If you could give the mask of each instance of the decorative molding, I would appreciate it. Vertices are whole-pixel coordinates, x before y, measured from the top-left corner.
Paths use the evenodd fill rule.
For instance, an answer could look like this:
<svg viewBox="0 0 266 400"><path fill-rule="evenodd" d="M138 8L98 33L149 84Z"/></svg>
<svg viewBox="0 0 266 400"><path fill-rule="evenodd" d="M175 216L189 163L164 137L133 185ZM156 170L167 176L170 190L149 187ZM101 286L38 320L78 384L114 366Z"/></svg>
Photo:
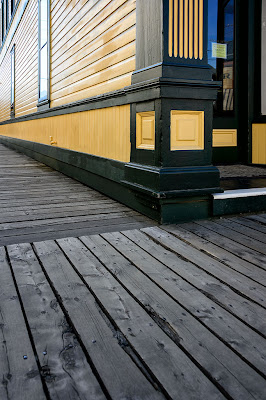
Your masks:
<svg viewBox="0 0 266 400"><path fill-rule="evenodd" d="M204 7L203 0L169 0L169 21L168 44L168 51L169 57L178 57L188 59L203 59L203 23L204 13L203 11Z"/></svg>
<svg viewBox="0 0 266 400"><path fill-rule="evenodd" d="M136 114L136 148L141 149L154 150L155 146L155 113L154 111L150 111L148 112L141 112Z"/></svg>
<svg viewBox="0 0 266 400"><path fill-rule="evenodd" d="M214 129L213 132L213 147L233 147L237 146L237 129Z"/></svg>
<svg viewBox="0 0 266 400"><path fill-rule="evenodd" d="M204 111L185 111L171 110L171 151L178 150L204 150Z"/></svg>

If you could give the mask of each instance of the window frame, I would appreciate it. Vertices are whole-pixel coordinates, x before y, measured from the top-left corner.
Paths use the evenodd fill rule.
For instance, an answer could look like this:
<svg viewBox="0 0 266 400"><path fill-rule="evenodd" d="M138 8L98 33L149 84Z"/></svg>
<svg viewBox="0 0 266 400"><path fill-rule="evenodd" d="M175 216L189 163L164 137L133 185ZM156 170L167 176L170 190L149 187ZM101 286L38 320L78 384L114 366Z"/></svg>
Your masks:
<svg viewBox="0 0 266 400"><path fill-rule="evenodd" d="M15 115L15 44L14 44L10 52L11 62L11 92L10 101L11 117L14 117Z"/></svg>
<svg viewBox="0 0 266 400"><path fill-rule="evenodd" d="M50 0L42 0L38 0L38 102L37 106L47 105L47 103L49 108L50 98ZM41 83L41 51L45 48L43 47L47 46L47 86L46 95L41 97L40 95ZM41 1L45 1L47 6L47 39L45 43L41 46Z"/></svg>

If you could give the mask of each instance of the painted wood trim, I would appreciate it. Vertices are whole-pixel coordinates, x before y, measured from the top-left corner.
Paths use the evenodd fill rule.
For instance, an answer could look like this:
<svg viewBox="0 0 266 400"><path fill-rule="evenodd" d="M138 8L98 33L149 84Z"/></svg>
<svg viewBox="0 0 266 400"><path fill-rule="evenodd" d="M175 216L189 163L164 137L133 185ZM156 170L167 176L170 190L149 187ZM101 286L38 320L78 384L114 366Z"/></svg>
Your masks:
<svg viewBox="0 0 266 400"><path fill-rule="evenodd" d="M266 164L266 124L253 124L252 127L252 163L257 164Z"/></svg>
<svg viewBox="0 0 266 400"><path fill-rule="evenodd" d="M203 0L169 0L169 5L168 50L169 57L178 57L188 59L203 59L204 27L204 4Z"/></svg>
<svg viewBox="0 0 266 400"><path fill-rule="evenodd" d="M178 150L204 150L204 111L195 111L171 110L171 151Z"/></svg>
<svg viewBox="0 0 266 400"><path fill-rule="evenodd" d="M141 112L136 114L136 148L141 149L154 150L155 148L155 114L154 110L149 112Z"/></svg>
<svg viewBox="0 0 266 400"><path fill-rule="evenodd" d="M237 146L237 129L214 129L213 132L213 147L233 147Z"/></svg>
<svg viewBox="0 0 266 400"><path fill-rule="evenodd" d="M50 136L52 136L56 146L97 156L124 162L130 162L130 105L112 107L62 115L3 125L0 125L0 135L45 144L50 146Z"/></svg>

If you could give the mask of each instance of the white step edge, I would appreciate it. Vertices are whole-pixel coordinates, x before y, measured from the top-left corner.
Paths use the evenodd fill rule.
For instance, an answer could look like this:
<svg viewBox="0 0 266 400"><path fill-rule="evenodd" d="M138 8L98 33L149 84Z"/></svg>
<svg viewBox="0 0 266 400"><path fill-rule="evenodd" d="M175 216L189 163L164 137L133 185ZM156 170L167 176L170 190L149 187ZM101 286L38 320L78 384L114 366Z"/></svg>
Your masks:
<svg viewBox="0 0 266 400"><path fill-rule="evenodd" d="M265 187L263 188L241 189L224 191L224 193L217 193L213 194L213 196L214 200L218 200L234 198L254 197L258 196L262 196L266 195L266 189Z"/></svg>

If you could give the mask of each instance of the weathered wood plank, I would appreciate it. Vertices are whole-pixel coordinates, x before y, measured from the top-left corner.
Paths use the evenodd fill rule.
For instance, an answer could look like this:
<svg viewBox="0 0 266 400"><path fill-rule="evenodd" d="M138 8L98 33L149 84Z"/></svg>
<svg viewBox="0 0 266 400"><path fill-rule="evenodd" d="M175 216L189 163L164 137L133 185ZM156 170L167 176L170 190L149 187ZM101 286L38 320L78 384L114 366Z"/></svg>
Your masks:
<svg viewBox="0 0 266 400"><path fill-rule="evenodd" d="M229 251L235 255L261 268L266 269L266 256L239 243L232 239L230 239L225 236L219 234L214 231L209 229L201 223L195 222L191 228L193 224L189 225L189 229L195 233L213 243L218 245L223 248Z"/></svg>
<svg viewBox="0 0 266 400"><path fill-rule="evenodd" d="M99 204L108 206L112 204L118 204L114 200L110 199L101 199L100 203L99 200L95 199L88 201L81 200L77 199L76 201L70 199L69 201L53 203L53 209L58 209L62 208L64 210L69 209L73 210L74 207L90 207L90 205L95 205ZM6 205L6 207L0 207L3 211L5 216L9 214L12 215L17 212L21 212L38 213L39 209L40 211L49 212L51 205L44 202L42 204L38 204L20 205L12 206Z"/></svg>
<svg viewBox="0 0 266 400"><path fill-rule="evenodd" d="M80 239L114 277L131 295L140 304L141 304L159 326L171 337L173 341L188 353L195 362L205 370L210 379L227 393L229 398L240 399L263 399L266 387L266 380L259 375L239 357L232 351L206 327L200 321L193 317L187 309L186 305L183 307L164 291L159 288L149 277L145 275L103 238L97 235L87 237L81 237Z"/></svg>
<svg viewBox="0 0 266 400"><path fill-rule="evenodd" d="M58 203L61 201L67 202L71 202L72 203L79 200L86 200L90 201L90 199L101 199L106 198L105 196L99 193L97 195L95 194L88 194L80 195L78 192L75 197L75 195L56 196L54 195L48 195L44 197L40 196L36 198L30 198L26 199L25 197L19 200L13 199L12 200L12 205L16 206L17 205L26 205L28 204L29 206L39 204L47 204L47 202L51 208L51 204ZM3 207L10 207L11 203L11 202L1 201L0 202L1 209Z"/></svg>
<svg viewBox="0 0 266 400"><path fill-rule="evenodd" d="M215 244L207 240L207 237L198 236L196 233L198 232L198 226L193 223L183 223L185 224L164 226L161 228L172 234L183 241L187 242L187 245L191 245L202 252L206 253L206 254L224 265L224 267L217 265L216 269L211 270L207 268L207 271L213 275L214 274L218 273L217 277L229 285L231 285L241 293L246 288L251 292L251 296L253 296L255 291L251 289L253 284L250 280L245 281L241 275L235 273L235 271L264 286L266 286L266 272L260 268L240 258L219 246L219 243ZM228 267L233 268L232 272ZM253 300L257 301L257 297ZM220 274L221 271L223 275Z"/></svg>
<svg viewBox="0 0 266 400"><path fill-rule="evenodd" d="M65 316L55 297L38 261L30 245L28 244L8 246L8 253L20 295L30 328L45 381L52 399L97 399L101 400L106 399L97 380L94 375L89 365L72 328L68 324Z"/></svg>
<svg viewBox="0 0 266 400"><path fill-rule="evenodd" d="M239 216L237 217L233 217L229 219L231 220L238 223L239 224L246 226L255 230L263 233L266 234L266 226L256 221L252 220L249 218Z"/></svg>
<svg viewBox="0 0 266 400"><path fill-rule="evenodd" d="M177 238L174 238L169 234L160 229L149 230L148 227L144 232L148 234L152 239L157 241L166 247L170 244L170 250L175 252L182 257L190 261L229 286L241 293L245 290L244 294L248 293L250 298L265 308L265 296L266 288L259 283L252 281L248 278L237 272L197 249Z"/></svg>
<svg viewBox="0 0 266 400"><path fill-rule="evenodd" d="M0 388L0 396L1 400L22 399L37 400L35 399L45 400L46 396L44 392L38 368L33 351L18 297L15 287L6 255L5 250L2 246L0 249L0 268L1 272L0 287L0 340L1 344L0 351L0 369L1 373Z"/></svg>
<svg viewBox="0 0 266 400"><path fill-rule="evenodd" d="M90 216L90 214L73 217L57 218L45 218L41 220L31 220L19 222L1 223L1 234L6 235L9 231L13 231L15 230L19 231L21 228L25 230L25 233L27 228L32 228L37 226L39 227L49 225L53 226L56 225L61 225L62 223L71 225L77 223L84 223L92 220L105 219L134 216L137 218L146 218L141 215L136 212L136 211L128 209L126 211L122 211L114 209L106 210L104 209L99 212L96 211L95 215L93 215L93 209Z"/></svg>
<svg viewBox="0 0 266 400"><path fill-rule="evenodd" d="M86 282L113 321L125 336L130 344L138 355L139 359L144 361L151 372L156 378L167 392L171 398L178 398L181 393L183 399L201 398L206 399L207 395L213 398L224 398L215 387L167 335L154 323L152 319L128 293L101 264L85 247L78 239L71 238L58 240L60 246L74 265L76 269ZM160 354L160 360L158 363L158 351Z"/></svg>
<svg viewBox="0 0 266 400"><path fill-rule="evenodd" d="M259 335L242 322L235 318L231 314L216 303L204 295L190 284L173 273L168 268L145 252L120 233L105 233L101 235L111 244L116 248L138 268L141 270L162 289L164 290L178 302L189 310L189 312L197 318L214 333L224 341L242 357L243 357L262 373L266 372L266 355L265 340ZM154 232L162 235L168 235L158 228L144 228L143 231L147 231L150 235ZM251 341L254 345L251 350L250 346Z"/></svg>
<svg viewBox="0 0 266 400"><path fill-rule="evenodd" d="M222 219L221 220L209 221L198 221L199 225L203 226L231 240L255 251L256 256L257 252L261 253L266 256L266 245L257 239L255 241L250 234L249 236L250 229L249 231L248 227L243 235L241 227L237 229L237 224L231 223L226 220ZM266 257L264 259L266 267ZM264 237L261 233L261 239ZM236 233L237 230L237 235Z"/></svg>
<svg viewBox="0 0 266 400"><path fill-rule="evenodd" d="M5 213L0 216L0 229L2 224L6 223L19 222L27 222L34 221L38 221L48 219L68 218L75 217L83 216L85 217L90 215L103 214L115 212L128 211L128 207L118 204L120 203L108 204L104 203L102 204L98 202L97 204L88 204L84 206L77 206L76 204L70 208L63 208L54 209L54 208L44 211L39 210L33 211L29 210L26 212L21 211Z"/></svg>
<svg viewBox="0 0 266 400"><path fill-rule="evenodd" d="M86 235L99 234L105 232L122 231L128 229L142 229L140 228L151 226L150 220L142 220L138 222L134 219L118 219L112 222L111 226L108 219L106 224L102 223L90 223L88 226L77 228L68 229L63 227L59 230L44 232L39 232L37 228L35 232L28 234L24 234L0 238L0 246L5 245L15 244L22 243L31 243L35 241L43 241L51 239L55 239L71 237L76 237Z"/></svg>
<svg viewBox="0 0 266 400"><path fill-rule="evenodd" d="M60 298L60 302L66 310L96 369L100 375L102 381L111 397L118 400L127 398L138 399L162 399L165 397L155 389L144 376L120 344L118 333L115 335L110 326L107 315L103 316L103 312L100 306L86 286L79 277L55 242L47 241L48 242L35 243L34 246L52 285Z"/></svg>
<svg viewBox="0 0 266 400"><path fill-rule="evenodd" d="M168 251L165 247L157 244L141 232L134 230L123 232L123 234L128 238L135 243L141 248L151 255L157 260L164 264L178 275L197 288L205 295L213 300L231 313L235 315L251 327L254 328L266 337L266 310L245 297L243 297L214 277L204 271L194 264L183 259L182 259L172 252ZM173 241L164 240L168 248L173 247Z"/></svg>

